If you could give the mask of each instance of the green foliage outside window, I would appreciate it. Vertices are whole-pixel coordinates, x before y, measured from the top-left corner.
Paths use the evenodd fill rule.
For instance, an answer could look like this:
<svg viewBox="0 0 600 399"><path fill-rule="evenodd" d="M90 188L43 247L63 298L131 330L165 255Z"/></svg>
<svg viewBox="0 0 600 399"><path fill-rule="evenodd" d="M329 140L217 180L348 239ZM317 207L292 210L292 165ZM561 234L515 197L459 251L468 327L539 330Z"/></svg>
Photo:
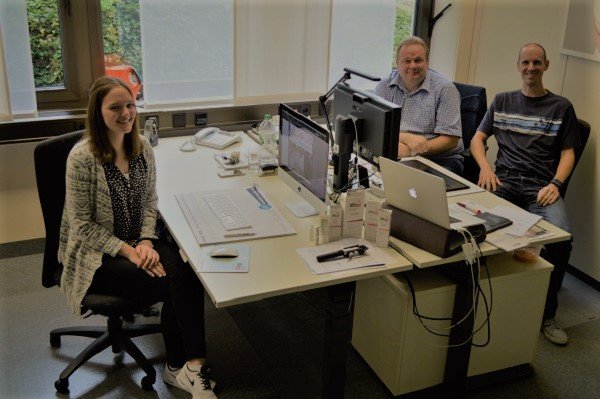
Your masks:
<svg viewBox="0 0 600 399"><path fill-rule="evenodd" d="M101 7L103 19L104 51L105 55L115 63L133 66L141 77L142 73L141 41L139 7L139 0L101 0Z"/></svg>
<svg viewBox="0 0 600 399"><path fill-rule="evenodd" d="M401 41L412 35L413 26L414 0L397 0L395 31L394 40L394 45L392 57L392 68L396 69L396 48Z"/></svg>
<svg viewBox="0 0 600 399"><path fill-rule="evenodd" d="M27 8L29 24L30 44L32 56L34 78L36 87L41 87L62 86L64 79L63 73L62 54L57 4L57 0L27 0Z"/></svg>
<svg viewBox="0 0 600 399"><path fill-rule="evenodd" d="M36 87L50 87L63 86L64 76L58 7L58 0L26 0L27 7L31 50L32 56L34 79ZM124 64L134 66L141 78L141 43L139 13L139 0L101 0L101 7L103 18L104 51L107 58L111 60L113 64Z"/></svg>

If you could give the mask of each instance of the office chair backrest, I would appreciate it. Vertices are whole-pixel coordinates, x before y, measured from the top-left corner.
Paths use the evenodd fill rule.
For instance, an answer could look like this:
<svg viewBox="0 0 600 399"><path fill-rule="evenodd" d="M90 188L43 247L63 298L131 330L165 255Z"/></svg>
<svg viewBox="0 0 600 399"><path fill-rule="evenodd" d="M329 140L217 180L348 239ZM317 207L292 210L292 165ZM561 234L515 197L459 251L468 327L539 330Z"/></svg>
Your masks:
<svg viewBox="0 0 600 399"><path fill-rule="evenodd" d="M58 262L57 257L59 241L60 227L65 198L65 185L66 163L70 149L82 138L84 130L80 130L48 139L39 143L34 149L34 160L38 192L43 216L46 234L42 276L42 284L45 288L60 284L60 276L62 272L62 267Z"/></svg>
<svg viewBox="0 0 600 399"><path fill-rule="evenodd" d="M560 191L561 197L565 197L567 190L568 185L574 172L577 165L582 155L590 135L591 128L589 124L585 120L578 119L579 135L579 146L574 148L575 156L574 165L570 175L564 183L562 188Z"/></svg>
<svg viewBox="0 0 600 399"><path fill-rule="evenodd" d="M486 89L483 87L464 84L455 82L454 84L459 92L461 99L461 110L462 136L465 147L468 148L471 140L475 133L477 128L484 116L487 109L487 100Z"/></svg>
<svg viewBox="0 0 600 399"><path fill-rule="evenodd" d="M463 151L464 165L463 177L476 184L479 176L479 168L477 164L470 154L470 143L487 110L487 100L486 89L482 87L453 82L459 92L461 99L461 112L462 134L463 143L465 147L465 151Z"/></svg>

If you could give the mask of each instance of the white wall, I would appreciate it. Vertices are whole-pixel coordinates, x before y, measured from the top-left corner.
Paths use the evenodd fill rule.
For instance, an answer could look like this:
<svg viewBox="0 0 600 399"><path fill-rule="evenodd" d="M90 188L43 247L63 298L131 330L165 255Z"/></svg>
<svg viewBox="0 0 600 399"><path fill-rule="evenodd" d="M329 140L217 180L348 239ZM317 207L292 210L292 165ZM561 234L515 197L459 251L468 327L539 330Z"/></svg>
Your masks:
<svg viewBox="0 0 600 399"><path fill-rule="evenodd" d="M547 89L567 97L574 105L578 117L589 122L592 127L592 134L572 180L566 200L574 237L574 246L570 263L595 279L600 281L600 249L595 243L600 224L600 217L596 211L596 204L600 199L600 189L597 183L600 174L596 160L600 145L595 137L600 125L600 115L597 111L597 94L600 90L600 63L565 55L560 53L568 0L530 0L526 2L517 0L464 0L453 4L458 15L444 16L435 27L433 41L443 40L449 43L443 48L432 45L432 65L439 65L438 70L453 71L452 79L487 87L488 104L498 92L519 89L521 82L516 67L517 54L521 45L527 42L539 42L545 47L551 66L544 76L544 83ZM437 0L436 10L445 4L447 0ZM448 48L454 49L454 58L448 56ZM489 157L492 161L495 157L493 146ZM471 48L466 57L464 48Z"/></svg>

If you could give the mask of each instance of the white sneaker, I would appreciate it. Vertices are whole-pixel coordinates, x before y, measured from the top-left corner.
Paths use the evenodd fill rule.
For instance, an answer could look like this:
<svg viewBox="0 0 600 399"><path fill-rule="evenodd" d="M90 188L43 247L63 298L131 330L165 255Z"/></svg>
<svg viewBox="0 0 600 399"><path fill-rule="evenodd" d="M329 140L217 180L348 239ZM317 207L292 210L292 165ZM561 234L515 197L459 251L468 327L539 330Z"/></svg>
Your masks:
<svg viewBox="0 0 600 399"><path fill-rule="evenodd" d="M202 365L199 371L190 370L188 363L186 363L176 377L178 384L183 389L191 393L193 399L216 399L217 397L213 391L215 385L214 381L210 380L210 367L206 365Z"/></svg>
<svg viewBox="0 0 600 399"><path fill-rule="evenodd" d="M167 384L174 386L181 389L185 389L179 383L176 378L181 369L182 368L172 368L170 365L166 364L163 374L163 381Z"/></svg>
<svg viewBox="0 0 600 399"><path fill-rule="evenodd" d="M543 327L542 329L545 336L549 341L557 345L566 345L568 342L568 337L565 331L555 323L557 322L553 319L548 319L543 322Z"/></svg>

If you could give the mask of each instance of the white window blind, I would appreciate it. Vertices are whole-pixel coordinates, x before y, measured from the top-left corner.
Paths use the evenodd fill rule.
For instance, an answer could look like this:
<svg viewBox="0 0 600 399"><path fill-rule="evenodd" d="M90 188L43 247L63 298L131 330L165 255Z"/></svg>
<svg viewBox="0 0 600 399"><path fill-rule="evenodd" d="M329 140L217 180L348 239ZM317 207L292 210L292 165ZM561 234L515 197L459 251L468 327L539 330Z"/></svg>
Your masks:
<svg viewBox="0 0 600 399"><path fill-rule="evenodd" d="M233 0L140 0L140 15L144 96L145 107L149 108L169 104L207 102L229 100L233 97Z"/></svg>
<svg viewBox="0 0 600 399"><path fill-rule="evenodd" d="M391 56L393 52L393 45L396 10L396 0L375 0L371 1L355 0L333 0L332 13L331 40L329 75L330 84L335 83L343 74L343 68L349 68L378 77L385 78L391 71ZM374 88L376 83L357 77L353 77L349 83L355 88L370 89Z"/></svg>
<svg viewBox="0 0 600 399"><path fill-rule="evenodd" d="M311 95L316 99L319 93L326 91L327 77L329 31L331 10L329 1L302 0L288 1L258 0L236 0L236 83L235 94L236 100L251 97L267 97L272 96L283 101L293 95Z"/></svg>
<svg viewBox="0 0 600 399"><path fill-rule="evenodd" d="M0 113L5 114L4 119L10 119L16 117L32 117L37 115L37 106L29 37L26 6L25 0L1 0L0 5L0 27L2 43L1 44L4 56L4 66L0 61L0 77L2 81L0 89L9 90L10 101L0 101Z"/></svg>

